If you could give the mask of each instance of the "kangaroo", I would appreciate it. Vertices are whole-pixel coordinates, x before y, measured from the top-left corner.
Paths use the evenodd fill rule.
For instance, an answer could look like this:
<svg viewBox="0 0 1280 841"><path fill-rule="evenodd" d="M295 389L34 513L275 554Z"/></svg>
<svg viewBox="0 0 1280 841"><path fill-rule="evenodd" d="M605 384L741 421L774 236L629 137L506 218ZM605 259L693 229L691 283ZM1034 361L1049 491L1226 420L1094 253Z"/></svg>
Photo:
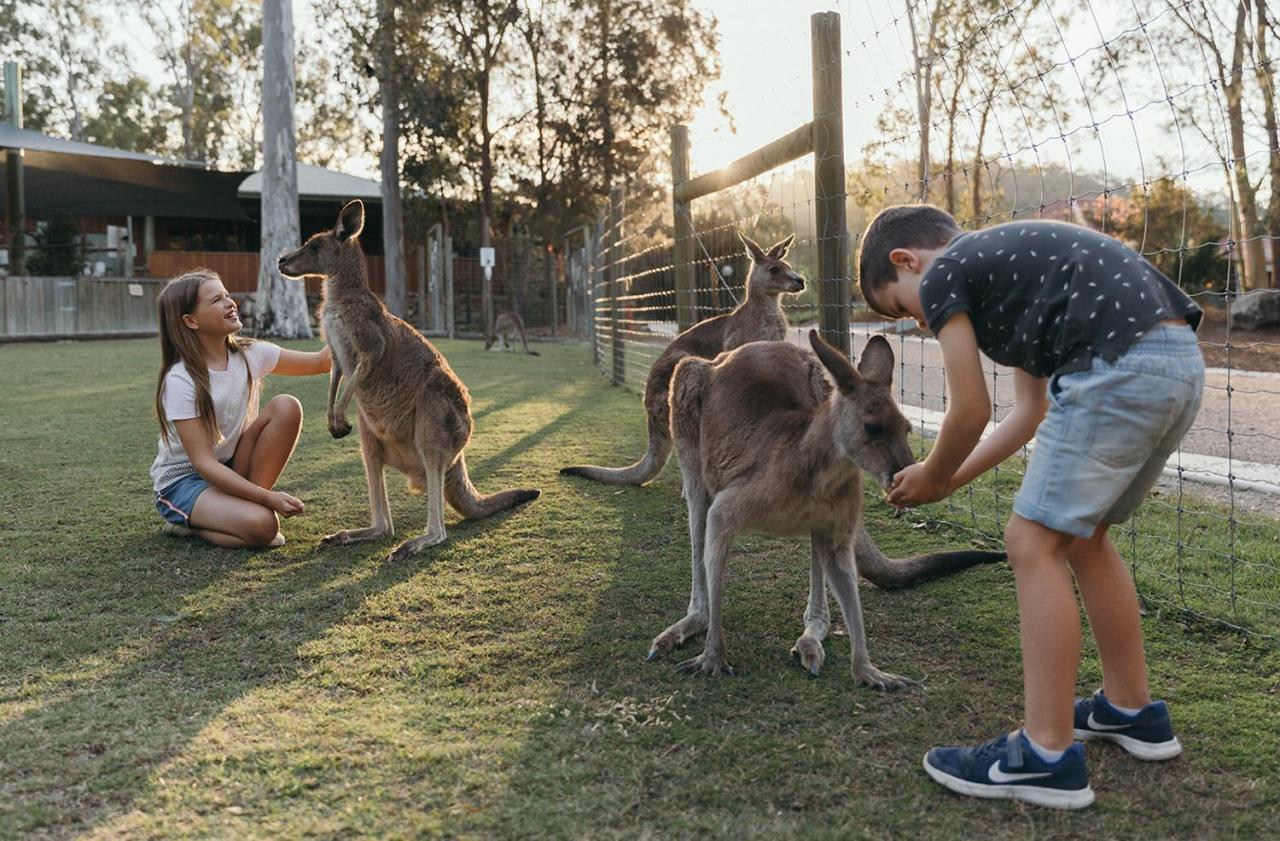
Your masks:
<svg viewBox="0 0 1280 841"><path fill-rule="evenodd" d="M753 264L746 283L747 298L730 313L703 320L677 336L653 364L645 384L644 404L648 417L648 449L641 459L628 467L612 468L587 465L561 468L560 474L582 477L613 485L643 485L656 477L668 461L672 446L669 425L668 390L673 372L680 361L690 356L708 359L749 342L782 340L786 337L787 322L778 296L803 290L806 281L784 261L794 239L793 234L766 251L744 234L738 233Z"/></svg>
<svg viewBox="0 0 1280 841"><path fill-rule="evenodd" d="M816 356L785 342L751 343L709 362L692 356L681 361L674 374L670 400L674 438L688 509L692 556L692 591L686 616L654 638L647 659L652 661L704 630L707 634L703 654L679 664L680 671L713 675L733 675L726 658L721 609L723 569L736 534L749 529L782 535L809 534L811 542L810 590L803 633L791 651L816 676L825 657L822 642L829 630L826 583L833 588L851 639L853 677L864 685L890 690L919 686L915 681L878 670L868 656L854 559L862 538L862 470L887 488L896 472L915 462L907 438L910 426L892 397L893 350L882 336L871 338L856 367L812 330L808 336Z"/></svg>
<svg viewBox="0 0 1280 841"><path fill-rule="evenodd" d="M322 539L322 547L385 538L394 531L386 493L384 466L389 465L406 474L413 488L427 492L428 521L425 534L402 542L389 556L390 561L400 561L445 540L444 500L466 518L483 518L539 497L538 489L517 489L481 496L470 482L463 452L473 432L469 392L436 348L408 324L390 313L368 286L366 260L359 241L365 218L363 202L356 200L344 205L333 229L312 235L301 247L279 258L279 271L288 278L321 275L324 279L321 313L322 331L333 358L328 397L327 424L332 437L342 438L352 431L346 413L353 394L359 398L358 415L361 447L373 521L367 528L338 531ZM345 377L347 386L338 397L340 383Z"/></svg>
<svg viewBox="0 0 1280 841"><path fill-rule="evenodd" d="M510 350L515 351L515 340L517 336L525 353L536 356L540 354L536 351L530 350L527 341L524 324L520 315L513 311L504 311L495 318L493 328L486 340L485 350L490 350L496 342L498 352L507 350L510 343Z"/></svg>
<svg viewBox="0 0 1280 841"><path fill-rule="evenodd" d="M806 281L784 260L795 238L790 236L765 251L746 235L738 233L753 264L747 283L747 299L730 314L708 318L680 334L655 361L646 380L644 403L648 418L648 449L642 459L623 469L584 465L561 468L560 474L578 476L613 485L642 485L654 479L668 462L672 447L670 427L669 392L673 374L680 361L689 358L714 359L717 355L751 342L785 340L787 324L778 296L803 290ZM858 572L882 590L905 587L981 563L1004 561L1004 553L973 551L938 553L895 559L887 557L860 525L857 535Z"/></svg>

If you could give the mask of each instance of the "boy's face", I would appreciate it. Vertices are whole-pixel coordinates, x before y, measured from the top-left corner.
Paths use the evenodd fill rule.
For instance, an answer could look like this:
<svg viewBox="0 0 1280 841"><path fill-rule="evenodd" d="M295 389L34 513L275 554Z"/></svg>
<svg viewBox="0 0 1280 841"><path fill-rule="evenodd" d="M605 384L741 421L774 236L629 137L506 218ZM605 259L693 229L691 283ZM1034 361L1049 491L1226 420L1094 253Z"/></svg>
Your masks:
<svg viewBox="0 0 1280 841"><path fill-rule="evenodd" d="M874 309L891 318L913 318L922 329L928 329L920 300L919 287L924 275L935 260L945 249L896 248L890 252L890 260L897 272L898 279L874 293L872 304Z"/></svg>

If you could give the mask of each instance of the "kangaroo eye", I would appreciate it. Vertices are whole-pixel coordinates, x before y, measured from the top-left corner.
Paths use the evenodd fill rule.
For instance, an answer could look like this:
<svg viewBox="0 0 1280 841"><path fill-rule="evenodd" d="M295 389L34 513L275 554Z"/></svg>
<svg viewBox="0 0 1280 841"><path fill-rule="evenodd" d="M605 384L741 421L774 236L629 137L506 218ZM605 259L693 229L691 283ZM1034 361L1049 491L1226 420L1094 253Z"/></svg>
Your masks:
<svg viewBox="0 0 1280 841"><path fill-rule="evenodd" d="M864 427L865 432L868 437L877 437L883 434L885 430L883 426L876 424L865 424Z"/></svg>
<svg viewBox="0 0 1280 841"><path fill-rule="evenodd" d="M780 271L780 267L776 266L771 266L769 269L769 273L776 276Z"/></svg>

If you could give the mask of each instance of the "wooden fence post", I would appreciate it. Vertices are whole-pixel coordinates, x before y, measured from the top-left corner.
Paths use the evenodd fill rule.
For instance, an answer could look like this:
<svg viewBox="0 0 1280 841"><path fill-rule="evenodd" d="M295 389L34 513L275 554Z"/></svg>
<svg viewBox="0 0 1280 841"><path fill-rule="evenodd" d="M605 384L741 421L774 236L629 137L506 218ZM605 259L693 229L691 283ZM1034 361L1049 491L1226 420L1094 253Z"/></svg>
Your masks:
<svg viewBox="0 0 1280 841"><path fill-rule="evenodd" d="M616 186L611 189L605 263L608 293L610 301L610 323L612 355L612 382L618 386L625 383L625 352L621 333L622 327L623 315L619 300L622 270L621 260L623 205L623 192L621 187Z"/></svg>
<svg viewBox="0 0 1280 841"><path fill-rule="evenodd" d="M443 246L441 252L441 257L443 268L445 301L446 307L446 328L449 339L454 338L456 329L454 285L454 270L453 265L454 261L452 239L451 235L446 235L442 238Z"/></svg>
<svg viewBox="0 0 1280 841"><path fill-rule="evenodd" d="M690 173L689 156L690 147L688 129L686 125L673 125L670 130L671 138L672 200L673 204L675 282L677 330L681 333L697 323L694 256L694 233L691 215L691 201L680 201L674 187L689 180Z"/></svg>
<svg viewBox="0 0 1280 841"><path fill-rule="evenodd" d="M557 256L553 247L544 246L545 258L547 262L547 275L550 297L550 335L554 338L558 331L558 300L557 289L558 275Z"/></svg>
<svg viewBox="0 0 1280 841"><path fill-rule="evenodd" d="M419 329L424 333L428 330L427 307L427 297L426 292L428 283L426 269L426 251L424 243L418 242L416 246L417 301Z"/></svg>
<svg viewBox="0 0 1280 841"><path fill-rule="evenodd" d="M815 207L818 260L819 322L821 335L829 343L849 355L851 348L849 325L850 282L847 257L846 202L841 81L840 16L834 12L822 12L811 16L812 81L814 118L812 125L815 172Z"/></svg>

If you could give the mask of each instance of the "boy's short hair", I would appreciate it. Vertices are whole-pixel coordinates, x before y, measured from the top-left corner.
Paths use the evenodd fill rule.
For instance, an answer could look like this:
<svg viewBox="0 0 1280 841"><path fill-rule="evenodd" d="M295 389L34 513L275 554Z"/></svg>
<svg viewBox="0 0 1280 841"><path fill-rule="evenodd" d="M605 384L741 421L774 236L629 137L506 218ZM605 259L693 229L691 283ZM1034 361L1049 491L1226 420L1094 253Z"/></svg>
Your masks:
<svg viewBox="0 0 1280 841"><path fill-rule="evenodd" d="M897 272L890 260L890 252L898 248L942 248L962 232L954 217L942 209L929 205L899 205L886 208L876 215L865 229L859 252L859 285L864 301L874 309L870 294L897 280Z"/></svg>

